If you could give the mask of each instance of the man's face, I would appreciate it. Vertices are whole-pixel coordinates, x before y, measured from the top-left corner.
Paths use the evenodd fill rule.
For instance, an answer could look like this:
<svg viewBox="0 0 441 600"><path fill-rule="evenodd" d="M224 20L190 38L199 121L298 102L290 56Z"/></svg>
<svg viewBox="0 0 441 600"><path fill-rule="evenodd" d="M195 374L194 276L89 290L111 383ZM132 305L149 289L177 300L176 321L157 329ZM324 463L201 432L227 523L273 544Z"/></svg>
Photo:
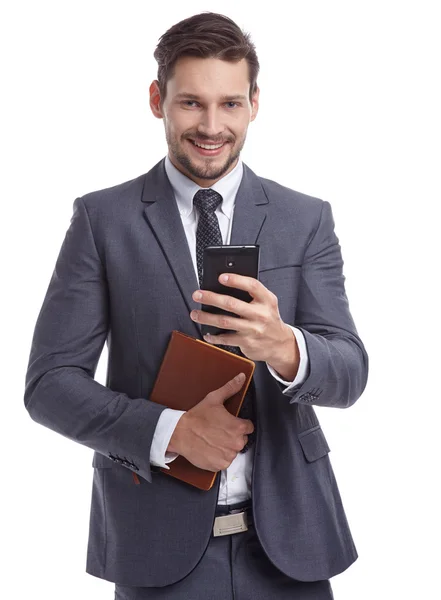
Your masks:
<svg viewBox="0 0 441 600"><path fill-rule="evenodd" d="M176 63L173 77L167 83L166 97L162 105L157 80L150 85L150 103L153 114L159 118L163 118L170 160L178 169L202 187L209 187L234 168L245 142L248 125L257 116L259 91L254 95L252 105L249 99L248 65L245 59L237 63L232 63L213 58L182 57ZM197 147L195 143L217 147L206 149Z"/></svg>

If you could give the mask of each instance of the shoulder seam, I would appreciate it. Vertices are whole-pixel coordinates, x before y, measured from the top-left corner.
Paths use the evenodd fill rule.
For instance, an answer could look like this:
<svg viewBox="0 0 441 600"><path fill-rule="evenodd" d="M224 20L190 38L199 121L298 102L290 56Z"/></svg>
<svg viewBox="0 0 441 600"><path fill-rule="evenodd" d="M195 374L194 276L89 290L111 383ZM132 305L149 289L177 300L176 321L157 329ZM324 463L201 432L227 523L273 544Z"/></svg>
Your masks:
<svg viewBox="0 0 441 600"><path fill-rule="evenodd" d="M307 252L309 248L317 233L319 228L322 221L322 219L323 209L326 201L320 199L321 203L321 208L319 216L317 223L317 225L312 235L310 240L307 245L305 249L304 256Z"/></svg>
<svg viewBox="0 0 441 600"><path fill-rule="evenodd" d="M104 271L104 266L100 255L96 244L95 239L92 228L90 218L86 204L82 198L83 197L78 197L77 200L79 203L83 205L85 212L87 221L89 226L90 232L93 242L96 253L102 268Z"/></svg>

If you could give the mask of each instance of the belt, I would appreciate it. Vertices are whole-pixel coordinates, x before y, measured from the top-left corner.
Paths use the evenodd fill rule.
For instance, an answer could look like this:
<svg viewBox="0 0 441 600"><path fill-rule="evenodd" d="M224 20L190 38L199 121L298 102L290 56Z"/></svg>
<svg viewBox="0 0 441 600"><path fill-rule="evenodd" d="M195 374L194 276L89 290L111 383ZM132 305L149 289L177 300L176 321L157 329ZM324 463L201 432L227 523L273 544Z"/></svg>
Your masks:
<svg viewBox="0 0 441 600"><path fill-rule="evenodd" d="M246 500L246 501L230 505L217 505L215 514L215 518L213 528L213 537L228 535L243 532L248 530L248 525L252 523L253 517L251 500Z"/></svg>

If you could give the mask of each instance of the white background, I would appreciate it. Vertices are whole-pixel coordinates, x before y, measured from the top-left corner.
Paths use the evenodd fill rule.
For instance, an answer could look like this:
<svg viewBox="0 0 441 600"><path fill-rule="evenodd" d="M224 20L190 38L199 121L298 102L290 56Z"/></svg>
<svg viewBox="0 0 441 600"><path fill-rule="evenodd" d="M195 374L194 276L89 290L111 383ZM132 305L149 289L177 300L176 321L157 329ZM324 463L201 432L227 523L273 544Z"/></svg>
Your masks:
<svg viewBox="0 0 441 600"><path fill-rule="evenodd" d="M439 593L439 475L439 320L440 298L436 286L439 279L440 127L440 26L435 2L247 2L113 2L76 0L60 2L14 2L0 14L2 71L1 149L2 193L1 222L2 296L2 389L1 596L7 600L42 597L46 600L113 599L113 584L85 574L93 452L33 423L23 405L24 381L33 330L77 196L126 181L147 171L167 153L162 121L151 116L147 91L157 72L153 54L159 36L177 21L205 10L225 13L252 35L261 64L259 116L250 126L242 159L258 174L331 203L345 262L346 288L352 314L370 357L370 379L364 395L350 410L321 409L317 411L332 451L331 457L360 558L349 570L332 580L336 600L436 598ZM104 349L96 377L104 384L107 355Z"/></svg>

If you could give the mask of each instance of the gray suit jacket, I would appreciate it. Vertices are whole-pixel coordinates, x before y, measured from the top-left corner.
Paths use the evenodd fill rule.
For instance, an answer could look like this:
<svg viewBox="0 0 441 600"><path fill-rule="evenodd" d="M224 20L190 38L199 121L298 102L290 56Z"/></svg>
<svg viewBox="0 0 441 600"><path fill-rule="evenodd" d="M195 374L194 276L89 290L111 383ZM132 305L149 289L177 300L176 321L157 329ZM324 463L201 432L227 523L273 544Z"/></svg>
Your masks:
<svg viewBox="0 0 441 600"><path fill-rule="evenodd" d="M188 313L199 306L191 297L198 284L177 206L161 160L152 170L128 182L75 199L73 214L36 324L26 379L25 404L33 420L93 450L93 484L86 572L101 578L129 586L164 586L182 579L197 565L209 544L221 475L210 491L204 492L168 476L149 464L150 447L157 422L164 407L148 399L173 328L201 339L200 326L191 320ZM329 449L313 406L349 407L361 396L367 382L368 358L349 311L342 272L343 262L329 202L298 193L257 175L246 164L237 196L230 244L259 244L261 248L261 282L278 296L281 319L300 328L305 336L311 369L303 385L288 396L282 393L284 386L271 376L264 362L256 362L255 376L257 434L252 486L255 527L262 546L276 567L292 578L305 581L326 579L346 569L357 557L328 455ZM108 345L108 373L105 387L93 379L105 340ZM134 483L131 470L140 476L140 486Z"/></svg>

